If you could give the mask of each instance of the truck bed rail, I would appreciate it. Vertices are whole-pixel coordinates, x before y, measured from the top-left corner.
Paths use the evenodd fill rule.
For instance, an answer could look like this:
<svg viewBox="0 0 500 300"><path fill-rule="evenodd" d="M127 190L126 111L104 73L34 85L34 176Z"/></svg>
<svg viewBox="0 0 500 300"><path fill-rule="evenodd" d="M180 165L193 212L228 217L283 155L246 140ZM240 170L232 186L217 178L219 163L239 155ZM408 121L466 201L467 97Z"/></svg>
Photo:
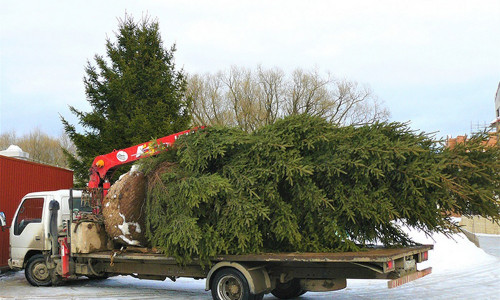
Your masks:
<svg viewBox="0 0 500 300"><path fill-rule="evenodd" d="M420 253L433 249L433 245L421 245L419 246L400 248L375 248L363 251L351 252L323 253L270 253L256 254L234 255L219 255L210 260L214 262L226 261L243 262L325 262L329 263L342 262L385 262ZM169 262L176 263L175 258L156 253L135 253L126 251L119 253L111 251L103 251L85 254L73 254L74 257L79 257L105 259L109 259L113 256L115 260L135 260L156 261ZM197 259L193 259L193 264L197 264Z"/></svg>

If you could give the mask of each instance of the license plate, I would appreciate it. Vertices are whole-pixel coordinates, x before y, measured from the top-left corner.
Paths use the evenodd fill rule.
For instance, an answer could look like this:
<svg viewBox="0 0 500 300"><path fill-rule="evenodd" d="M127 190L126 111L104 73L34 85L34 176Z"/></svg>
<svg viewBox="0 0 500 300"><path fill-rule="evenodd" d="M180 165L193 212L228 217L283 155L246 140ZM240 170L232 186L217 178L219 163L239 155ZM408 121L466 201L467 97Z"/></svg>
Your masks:
<svg viewBox="0 0 500 300"><path fill-rule="evenodd" d="M394 288L423 277L432 273L432 266L421 271L418 271L414 273L406 275L400 278L392 280L388 282L388 288Z"/></svg>

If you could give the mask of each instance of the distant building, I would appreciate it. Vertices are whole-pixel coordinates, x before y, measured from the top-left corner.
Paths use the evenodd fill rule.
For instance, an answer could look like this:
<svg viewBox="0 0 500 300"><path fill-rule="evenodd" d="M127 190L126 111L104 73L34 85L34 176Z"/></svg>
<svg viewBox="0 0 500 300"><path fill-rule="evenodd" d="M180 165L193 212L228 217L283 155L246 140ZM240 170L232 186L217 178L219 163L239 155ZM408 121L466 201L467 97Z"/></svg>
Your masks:
<svg viewBox="0 0 500 300"><path fill-rule="evenodd" d="M24 195L31 192L56 190L61 189L68 189L73 187L73 171L66 169L40 163L29 160L29 154L16 145L11 145L6 150L0 151L0 211L5 213L7 224L9 226L14 223L14 215ZM9 230L4 228L0 233L0 273L4 270L8 270L9 246Z"/></svg>
<svg viewBox="0 0 500 300"><path fill-rule="evenodd" d="M497 133L500 133L500 81L499 83L495 97L495 119L491 124L493 128L495 128Z"/></svg>
<svg viewBox="0 0 500 300"><path fill-rule="evenodd" d="M495 119L491 123L491 128L495 131L489 132L490 136L489 140L486 143L487 146L491 146L498 145L498 141L500 140L500 81L495 96ZM452 148L458 144L463 143L467 140L467 136L463 135L464 136L458 136L455 138L448 136L446 140L446 146Z"/></svg>
<svg viewBox="0 0 500 300"><path fill-rule="evenodd" d="M461 144L467 141L467 136L463 135L465 136L457 136L456 138L448 137L446 141L446 146L450 148L454 148L457 144ZM498 145L498 137L496 133L494 132L489 132L490 137L489 138L484 144L486 145L484 146L493 146Z"/></svg>
<svg viewBox="0 0 500 300"><path fill-rule="evenodd" d="M461 217L460 225L463 232L467 237L470 240L480 247L483 242L481 240L484 235L500 235L500 225L489 219L479 216L471 216L469 217L452 214L456 217ZM495 120L491 122L491 127L496 131L492 132L489 132L490 137L484 144L488 147L498 146L500 135L500 82L495 97ZM446 141L446 146L453 149L457 144L461 144L467 142L467 135L454 137L449 136Z"/></svg>

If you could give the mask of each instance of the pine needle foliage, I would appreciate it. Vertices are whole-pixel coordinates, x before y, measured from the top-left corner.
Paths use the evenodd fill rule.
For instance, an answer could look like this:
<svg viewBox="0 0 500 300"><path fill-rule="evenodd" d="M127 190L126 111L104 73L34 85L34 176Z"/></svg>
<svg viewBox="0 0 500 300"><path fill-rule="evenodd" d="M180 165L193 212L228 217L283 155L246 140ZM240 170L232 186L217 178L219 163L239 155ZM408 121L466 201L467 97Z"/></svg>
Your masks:
<svg viewBox="0 0 500 300"><path fill-rule="evenodd" d="M499 147L484 147L485 134L478 134L470 138L468 142L453 149L446 148L427 134L414 132L405 123L380 123L359 127L337 127L318 117L299 115L280 120L250 134L234 128L211 127L180 138L172 150L143 162L143 167L149 179L147 198L147 237L154 246L183 263L199 257L202 263L219 254L241 254L267 252L318 252L357 251L377 242L389 246L402 246L414 244L401 229L401 225L419 229L429 234L435 232L450 233L457 228L450 217L451 211L466 215L481 215L498 220L500 211L498 200L500 176Z"/></svg>

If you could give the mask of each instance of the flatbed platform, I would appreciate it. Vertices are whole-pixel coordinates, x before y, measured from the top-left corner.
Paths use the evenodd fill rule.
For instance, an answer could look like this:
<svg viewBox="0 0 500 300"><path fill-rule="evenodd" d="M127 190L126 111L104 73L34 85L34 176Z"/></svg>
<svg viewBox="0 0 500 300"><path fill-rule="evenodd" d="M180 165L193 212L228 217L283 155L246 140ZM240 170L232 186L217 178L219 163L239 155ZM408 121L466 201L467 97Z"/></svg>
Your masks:
<svg viewBox="0 0 500 300"><path fill-rule="evenodd" d="M296 284L300 283L304 290L311 291L328 291L346 288L346 279L390 279L388 286L392 288L427 275L431 273L431 268L421 271L417 270L417 263L427 259L427 252L433 249L433 245L419 245L410 247L394 248L375 247L361 251L351 252L323 253L270 253L235 255L219 255L211 259L212 265L208 266L195 259L186 264L178 264L176 258L166 256L153 249L141 248L134 247L121 250L103 251L84 254L71 254L75 261L76 274L82 275L95 274L131 275L139 278L163 280L168 277L174 280L179 277L206 278L206 290L213 289L212 278L218 278L215 274L226 274L221 272L240 272L250 283L250 291L255 295L272 291L277 285L286 283L294 279Z"/></svg>
<svg viewBox="0 0 500 300"><path fill-rule="evenodd" d="M385 262L434 249L432 245L421 245L417 246L400 248L375 248L363 251L351 252L321 253L270 253L237 255L219 255L210 260L214 262L226 261L241 262L324 262L328 263L345 262ZM145 253L125 251L121 252L104 251L85 254L73 254L74 257L105 259L111 259L112 255L114 260L131 260L158 261L175 263L175 258L162 255L158 253Z"/></svg>

